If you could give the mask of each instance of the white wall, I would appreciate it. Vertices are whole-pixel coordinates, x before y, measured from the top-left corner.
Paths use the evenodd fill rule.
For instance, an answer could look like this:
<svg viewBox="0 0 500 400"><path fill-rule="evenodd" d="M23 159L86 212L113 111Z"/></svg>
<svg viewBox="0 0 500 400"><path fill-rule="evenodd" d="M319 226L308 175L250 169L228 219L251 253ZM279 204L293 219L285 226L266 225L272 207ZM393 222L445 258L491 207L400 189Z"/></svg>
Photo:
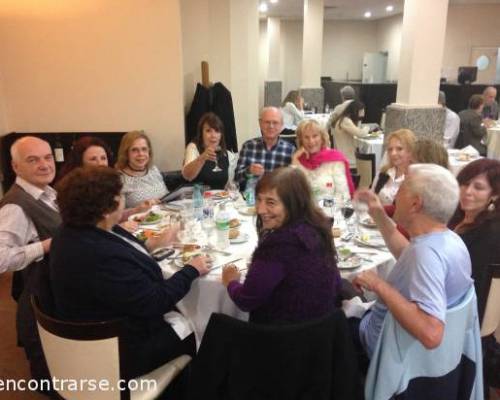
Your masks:
<svg viewBox="0 0 500 400"><path fill-rule="evenodd" d="M296 90L301 87L302 64L302 52L303 22L301 21L282 21L281 26L281 35L283 43L283 58L282 62L283 68L283 90L282 92L284 97L290 90Z"/></svg>
<svg viewBox="0 0 500 400"><path fill-rule="evenodd" d="M330 76L335 80L360 80L362 77L362 62L364 52L372 52L377 51L377 28L376 23L363 21L325 21L324 28L322 76Z"/></svg>
<svg viewBox="0 0 500 400"><path fill-rule="evenodd" d="M182 70L180 13L178 1L94 0L66 0L60 3L49 0L4 0L0 12L0 72L4 86L3 99L6 105L6 124L11 131L124 131L144 128L151 137L155 150L156 164L162 169L176 169L180 166L184 145L182 105Z"/></svg>
<svg viewBox="0 0 500 400"><path fill-rule="evenodd" d="M378 20L376 24L377 30L376 41L377 39L377 51L388 51L388 58L386 74L386 80L393 81L397 80L401 46L402 16L399 15L388 18Z"/></svg>

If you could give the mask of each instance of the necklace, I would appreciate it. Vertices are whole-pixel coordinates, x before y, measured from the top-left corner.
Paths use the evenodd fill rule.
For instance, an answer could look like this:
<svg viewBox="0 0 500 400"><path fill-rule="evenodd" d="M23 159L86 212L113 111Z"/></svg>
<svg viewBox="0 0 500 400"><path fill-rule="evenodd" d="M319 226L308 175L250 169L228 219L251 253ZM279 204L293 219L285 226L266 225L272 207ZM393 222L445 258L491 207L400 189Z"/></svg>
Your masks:
<svg viewBox="0 0 500 400"><path fill-rule="evenodd" d="M147 171L148 168L146 167L142 169L135 169L128 164L127 165L127 169L135 173L142 173L142 175L145 175ZM133 173L132 175L134 175Z"/></svg>

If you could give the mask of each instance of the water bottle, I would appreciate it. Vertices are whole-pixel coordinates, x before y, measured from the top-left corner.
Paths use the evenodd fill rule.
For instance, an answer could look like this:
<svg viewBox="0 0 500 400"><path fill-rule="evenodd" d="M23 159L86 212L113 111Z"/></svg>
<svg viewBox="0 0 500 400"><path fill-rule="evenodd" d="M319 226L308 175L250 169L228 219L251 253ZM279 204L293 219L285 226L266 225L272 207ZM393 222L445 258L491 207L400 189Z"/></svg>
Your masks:
<svg viewBox="0 0 500 400"><path fill-rule="evenodd" d="M217 213L215 222L217 235L216 241L216 245L218 249L224 249L228 247L230 243L229 238L229 232L230 226L229 228L230 215L226 210L224 204L221 204L219 212Z"/></svg>
<svg viewBox="0 0 500 400"><path fill-rule="evenodd" d="M193 204L194 218L199 221L201 221L203 217L203 205L204 205L203 201L202 188L201 184L195 184L193 190Z"/></svg>
<svg viewBox="0 0 500 400"><path fill-rule="evenodd" d="M325 191L323 195L323 209L325 213L328 217L333 218L334 216L335 197L334 196L333 184L329 181L326 185Z"/></svg>
<svg viewBox="0 0 500 400"><path fill-rule="evenodd" d="M246 202L247 206L252 207L255 205L255 195L256 177L250 174L248 175L247 176L247 181L245 190L244 195Z"/></svg>

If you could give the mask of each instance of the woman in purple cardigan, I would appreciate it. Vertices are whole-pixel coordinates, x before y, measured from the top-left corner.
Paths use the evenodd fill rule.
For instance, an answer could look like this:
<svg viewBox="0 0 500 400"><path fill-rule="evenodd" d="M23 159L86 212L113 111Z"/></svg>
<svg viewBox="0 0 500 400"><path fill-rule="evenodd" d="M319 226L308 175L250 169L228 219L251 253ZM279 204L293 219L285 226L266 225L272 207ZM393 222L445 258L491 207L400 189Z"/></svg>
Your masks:
<svg viewBox="0 0 500 400"><path fill-rule="evenodd" d="M229 295L239 308L250 313L250 321L262 323L302 322L323 316L334 310L340 289L340 277L336 264L336 255L331 230L331 223L314 203L310 187L304 174L299 169L287 167L277 169L264 175L259 181L256 187L257 228L259 233L259 243L253 255L251 264L244 283L239 282L240 274L234 265L225 268L222 275L223 284L227 286Z"/></svg>

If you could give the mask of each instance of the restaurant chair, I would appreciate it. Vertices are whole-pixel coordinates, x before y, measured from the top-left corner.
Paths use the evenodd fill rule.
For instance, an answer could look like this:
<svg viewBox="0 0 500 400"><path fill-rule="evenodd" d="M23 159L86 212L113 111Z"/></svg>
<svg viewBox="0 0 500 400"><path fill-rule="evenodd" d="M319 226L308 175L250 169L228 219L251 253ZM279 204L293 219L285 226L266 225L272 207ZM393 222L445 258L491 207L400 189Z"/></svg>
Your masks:
<svg viewBox="0 0 500 400"><path fill-rule="evenodd" d="M359 183L358 188L370 188L375 176L375 154L371 153L367 154L360 153L357 147L355 151L356 165L357 172L360 176L360 180Z"/></svg>
<svg viewBox="0 0 500 400"><path fill-rule="evenodd" d="M479 303L478 307L481 324L481 335L483 347L483 353L485 394L485 398L488 398L488 391L490 386L500 389L500 345L495 337L495 332L500 328L500 265L496 264L490 264L486 270L486 277L485 292L479 298Z"/></svg>
<svg viewBox="0 0 500 400"><path fill-rule="evenodd" d="M294 129L286 128L285 128L281 131L280 136L280 138L294 145L295 147L296 143L296 134Z"/></svg>
<svg viewBox="0 0 500 400"><path fill-rule="evenodd" d="M301 399L328 400L337 399L354 400L362 398L362 383L358 372L356 355L345 316L340 309L332 314L314 321L292 324L260 324L242 321L223 314L212 314L202 340L198 354L192 365L188 399L199 400Z"/></svg>
<svg viewBox="0 0 500 400"><path fill-rule="evenodd" d="M406 400L457 399L483 400L482 357L479 324L475 291L472 286L459 304L447 310L443 337L440 345L432 350L426 348L397 322L389 311L386 315L383 325L369 368L365 384L365 400L373 400L402 399Z"/></svg>
<svg viewBox="0 0 500 400"><path fill-rule="evenodd" d="M41 310L38 299L32 295L31 300L37 323L39 334L49 370L53 380L72 382L107 382L114 390L98 390L90 385L84 385L83 390L75 390L69 385L53 388L62 399L75 400L145 400L156 399L191 360L191 356L183 355L154 370L147 374L133 378L136 382L130 390L126 387L131 378L127 376L127 370L134 360L130 358L125 350L125 319L97 322L68 322L59 320L48 315ZM117 390L118 384L121 379L125 390ZM140 380L146 383L144 387L140 387ZM138 390L132 390L136 385ZM146 384L149 379L151 384Z"/></svg>
<svg viewBox="0 0 500 400"><path fill-rule="evenodd" d="M174 191L180 187L180 186L184 185L189 182L185 180L182 174L181 170L173 170L171 171L166 171L162 172L162 176L165 184L167 188L170 192Z"/></svg>

